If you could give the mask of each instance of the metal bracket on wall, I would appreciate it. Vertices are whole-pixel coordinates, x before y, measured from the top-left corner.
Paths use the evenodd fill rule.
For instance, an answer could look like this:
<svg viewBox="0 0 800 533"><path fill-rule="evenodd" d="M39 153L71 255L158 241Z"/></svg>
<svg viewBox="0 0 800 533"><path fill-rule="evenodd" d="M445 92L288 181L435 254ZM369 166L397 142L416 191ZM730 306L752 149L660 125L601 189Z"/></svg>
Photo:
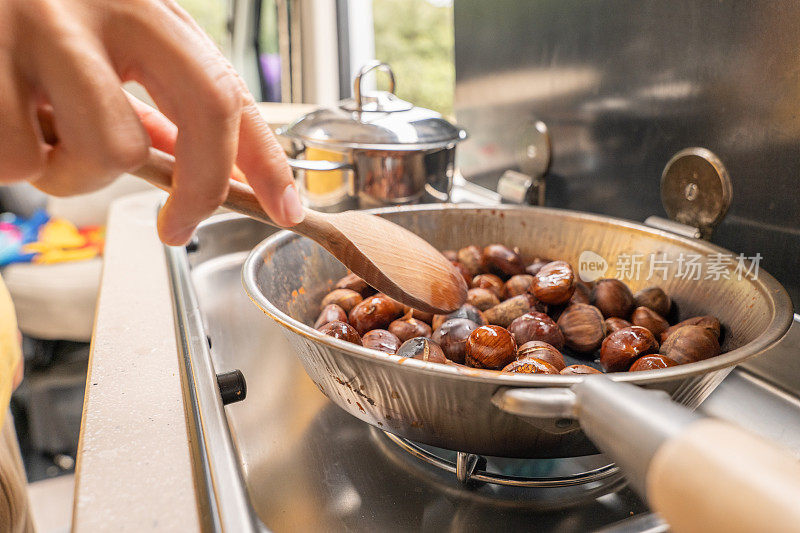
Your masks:
<svg viewBox="0 0 800 533"><path fill-rule="evenodd" d="M691 147L678 152L669 160L662 173L660 187L662 203L670 220L654 216L647 218L645 224L681 235L694 238L710 239L714 230L724 218L732 201L732 186L730 176L720 159L710 150L699 147Z"/></svg>

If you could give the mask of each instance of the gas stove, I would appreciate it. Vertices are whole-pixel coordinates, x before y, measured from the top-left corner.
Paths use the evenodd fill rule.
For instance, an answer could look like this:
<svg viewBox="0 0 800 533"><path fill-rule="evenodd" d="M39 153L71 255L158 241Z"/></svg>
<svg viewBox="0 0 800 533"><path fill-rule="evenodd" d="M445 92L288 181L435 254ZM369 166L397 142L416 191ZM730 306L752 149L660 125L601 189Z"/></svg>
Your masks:
<svg viewBox="0 0 800 533"><path fill-rule="evenodd" d="M250 249L270 234L270 228L236 215L219 215L202 225L190 252L169 248L168 258L184 355L190 361L196 387L190 403L197 419L203 421L195 452L206 482L204 498L212 529L244 531L384 531L501 530L534 529L544 531L663 531L667 528L626 485L623 475L601 455L565 459L525 460L483 457L417 444L378 430L348 415L328 400L309 379L276 324L266 324L259 310L251 304L241 287L241 267ZM713 415L731 420L782 443L800 455L800 401L795 393L781 388L770 378L769 365L779 365L800 351L800 325L796 324L782 344L751 367L736 369L700 408ZM246 381L246 399L223 408L214 389L219 381L214 376L237 369ZM454 197L490 201L496 196L469 185L462 191L457 181ZM224 399L237 397L229 392L229 380L220 382Z"/></svg>

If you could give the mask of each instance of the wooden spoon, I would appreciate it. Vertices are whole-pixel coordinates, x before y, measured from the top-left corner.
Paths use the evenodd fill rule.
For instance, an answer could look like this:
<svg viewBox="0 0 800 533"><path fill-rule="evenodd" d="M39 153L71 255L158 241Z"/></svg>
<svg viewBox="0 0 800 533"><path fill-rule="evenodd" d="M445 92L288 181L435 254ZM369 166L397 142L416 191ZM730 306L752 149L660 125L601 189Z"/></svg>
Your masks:
<svg viewBox="0 0 800 533"><path fill-rule="evenodd" d="M383 218L357 211L329 214L306 209L304 220L288 230L310 238L325 248L353 272L379 291L400 302L425 312L444 314L458 309L466 301L467 287L462 275L439 251L417 235ZM232 179L224 207L279 228L263 210L250 187ZM148 163L131 173L168 192L171 190L174 157L151 147Z"/></svg>

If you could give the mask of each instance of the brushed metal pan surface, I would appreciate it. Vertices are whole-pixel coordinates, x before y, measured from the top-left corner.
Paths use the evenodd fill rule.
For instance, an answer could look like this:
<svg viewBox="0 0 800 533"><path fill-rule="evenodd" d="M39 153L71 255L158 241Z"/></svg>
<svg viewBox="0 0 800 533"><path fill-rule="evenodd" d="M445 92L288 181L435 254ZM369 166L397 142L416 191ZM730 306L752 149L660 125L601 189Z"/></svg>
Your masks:
<svg viewBox="0 0 800 533"><path fill-rule="evenodd" d="M596 452L575 423L557 418L523 418L505 413L491 404L491 397L502 387L550 388L570 386L582 378L576 376L506 375L487 370L467 369L392 356L324 336L308 325L316 319L321 299L346 269L323 249L311 241L283 231L256 246L243 267L243 283L251 300L280 324L310 377L321 391L345 411L381 429L434 446L487 455L513 457L568 457ZM431 205L382 209L373 211L419 234L441 249L456 249L468 244L484 245L498 241L519 248L523 258L543 257L558 258L577 265L579 254L588 249L608 259L623 253L699 254L704 257L727 251L706 242L687 239L629 222L590 214L552 209L503 206ZM735 365L766 350L781 338L788 329L792 319L791 303L785 289L763 270L757 279L690 280L673 277L658 282L677 302L682 318L703 314L715 314L726 328L722 355L708 360L657 371L612 374L612 378L666 391L682 404L696 408ZM628 282L633 290L652 284L651 280L641 279Z"/></svg>

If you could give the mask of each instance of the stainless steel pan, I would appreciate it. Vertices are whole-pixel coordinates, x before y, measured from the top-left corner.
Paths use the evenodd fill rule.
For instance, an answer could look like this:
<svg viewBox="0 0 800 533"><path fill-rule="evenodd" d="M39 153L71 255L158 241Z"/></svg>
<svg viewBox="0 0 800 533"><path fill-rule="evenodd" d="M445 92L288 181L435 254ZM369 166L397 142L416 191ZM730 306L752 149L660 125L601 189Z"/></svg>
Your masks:
<svg viewBox="0 0 800 533"><path fill-rule="evenodd" d="M563 407L549 389L570 387L583 379L577 376L506 375L490 371L434 364L388 355L324 336L308 325L316 318L321 298L346 271L340 263L314 242L283 231L255 247L243 267L243 282L250 298L270 317L281 324L310 377L331 400L351 414L379 428L419 442L465 452L496 456L537 458L585 455L596 451L575 420L563 416ZM580 253L589 249L612 262L621 254L665 253L674 258L681 254L701 255L703 265L715 254L730 252L703 241L684 238L623 220L564 210L502 206L493 208L458 205L433 205L382 209L373 211L422 235L439 249L455 249L470 244L483 245L498 241L519 248L524 258L545 257L564 259L577 266ZM676 401L693 409L702 402L735 365L766 350L786 333L793 317L788 294L775 279L761 269L757 278L698 280L668 276L667 281L657 281L677 302L682 318L703 314L715 314L726 328L722 354L709 360L656 371L610 374L611 379L666 391ZM520 416L521 405L527 398L536 404L537 417ZM648 285L646 264L641 279L628 282L633 291ZM550 398L554 398L552 413L540 413Z"/></svg>

